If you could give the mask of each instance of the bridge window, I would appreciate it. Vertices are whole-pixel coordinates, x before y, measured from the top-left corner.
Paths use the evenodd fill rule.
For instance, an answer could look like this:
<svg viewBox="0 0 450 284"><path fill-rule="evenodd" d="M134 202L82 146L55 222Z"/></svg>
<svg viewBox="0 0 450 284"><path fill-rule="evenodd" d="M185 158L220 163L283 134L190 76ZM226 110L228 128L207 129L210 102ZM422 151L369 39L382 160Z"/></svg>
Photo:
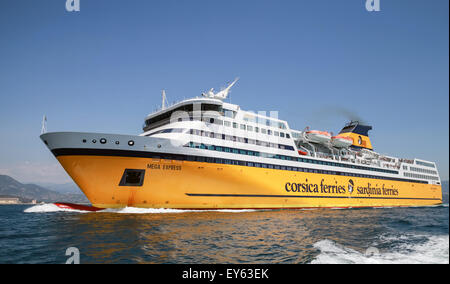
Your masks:
<svg viewBox="0 0 450 284"><path fill-rule="evenodd" d="M236 114L236 112L231 110L225 109L223 109L223 112L225 117L234 118Z"/></svg>

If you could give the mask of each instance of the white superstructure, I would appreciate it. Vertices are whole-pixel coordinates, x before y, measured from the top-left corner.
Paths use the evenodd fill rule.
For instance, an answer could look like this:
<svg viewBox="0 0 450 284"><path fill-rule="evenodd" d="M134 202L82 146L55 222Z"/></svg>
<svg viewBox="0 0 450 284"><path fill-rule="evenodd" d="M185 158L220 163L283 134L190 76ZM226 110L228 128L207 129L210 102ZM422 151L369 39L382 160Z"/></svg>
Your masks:
<svg viewBox="0 0 450 284"><path fill-rule="evenodd" d="M277 118L269 114L249 112L242 109L237 105L224 102L232 85L236 80L223 91L216 94L212 90L203 96L181 101L147 116L141 136L169 139L174 146L186 148L185 152L191 154L191 149L195 151L195 156L201 159L217 159L224 163L248 163L252 166L269 168L319 172L331 171L335 173L352 176L418 181L423 183L440 184L440 179L435 163L416 159L401 159L380 154L368 149L360 149L326 135L306 129L302 131L290 129L288 122Z"/></svg>

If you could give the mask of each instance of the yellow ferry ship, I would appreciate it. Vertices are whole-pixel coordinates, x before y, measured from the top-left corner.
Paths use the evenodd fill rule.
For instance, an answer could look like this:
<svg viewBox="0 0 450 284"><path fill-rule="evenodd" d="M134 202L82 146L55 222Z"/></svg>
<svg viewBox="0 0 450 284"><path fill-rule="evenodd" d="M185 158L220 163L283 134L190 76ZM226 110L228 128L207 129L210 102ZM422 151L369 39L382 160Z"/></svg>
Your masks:
<svg viewBox="0 0 450 284"><path fill-rule="evenodd" d="M141 207L149 208L212 209L348 207L419 206L442 204L441 182L435 163L419 159L403 159L382 155L374 151L368 133L373 128L354 120L346 125L338 135L334 136L325 131L305 129L301 131L291 129L287 122L271 116L242 110L238 105L224 102L234 82L218 94L212 90L200 97L184 100L166 108L163 97L163 107L146 118L142 133L138 136L96 133L60 132L42 134L41 138L67 172L96 208Z"/></svg>

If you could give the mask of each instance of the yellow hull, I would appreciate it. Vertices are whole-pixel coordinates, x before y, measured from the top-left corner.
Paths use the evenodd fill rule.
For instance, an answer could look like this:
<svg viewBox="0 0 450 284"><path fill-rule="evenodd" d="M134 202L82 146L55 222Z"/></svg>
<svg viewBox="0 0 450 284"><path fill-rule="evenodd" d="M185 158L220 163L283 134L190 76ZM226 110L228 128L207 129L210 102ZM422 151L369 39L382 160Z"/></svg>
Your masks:
<svg viewBox="0 0 450 284"><path fill-rule="evenodd" d="M62 166L82 190L94 206L101 208L114 208L127 207L197 209L254 208L300 208L323 207L372 207L395 206L420 206L442 204L441 186L436 185L376 179L320 174L223 164L130 157L106 156L68 156L57 156ZM119 186L123 174L125 169L145 169L143 186Z"/></svg>

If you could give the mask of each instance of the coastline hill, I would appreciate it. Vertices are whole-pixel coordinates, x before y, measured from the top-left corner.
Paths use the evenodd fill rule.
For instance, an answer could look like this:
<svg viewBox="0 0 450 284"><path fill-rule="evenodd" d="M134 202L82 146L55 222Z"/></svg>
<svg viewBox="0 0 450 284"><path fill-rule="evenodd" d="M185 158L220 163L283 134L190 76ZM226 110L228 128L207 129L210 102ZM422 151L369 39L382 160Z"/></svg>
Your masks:
<svg viewBox="0 0 450 284"><path fill-rule="evenodd" d="M23 184L11 177L6 175L0 175L0 196L18 197L23 202L28 202L32 200L37 200L37 202L58 202L81 203L90 203L87 199L83 194L79 193L63 193L48 189L38 185L34 184Z"/></svg>

